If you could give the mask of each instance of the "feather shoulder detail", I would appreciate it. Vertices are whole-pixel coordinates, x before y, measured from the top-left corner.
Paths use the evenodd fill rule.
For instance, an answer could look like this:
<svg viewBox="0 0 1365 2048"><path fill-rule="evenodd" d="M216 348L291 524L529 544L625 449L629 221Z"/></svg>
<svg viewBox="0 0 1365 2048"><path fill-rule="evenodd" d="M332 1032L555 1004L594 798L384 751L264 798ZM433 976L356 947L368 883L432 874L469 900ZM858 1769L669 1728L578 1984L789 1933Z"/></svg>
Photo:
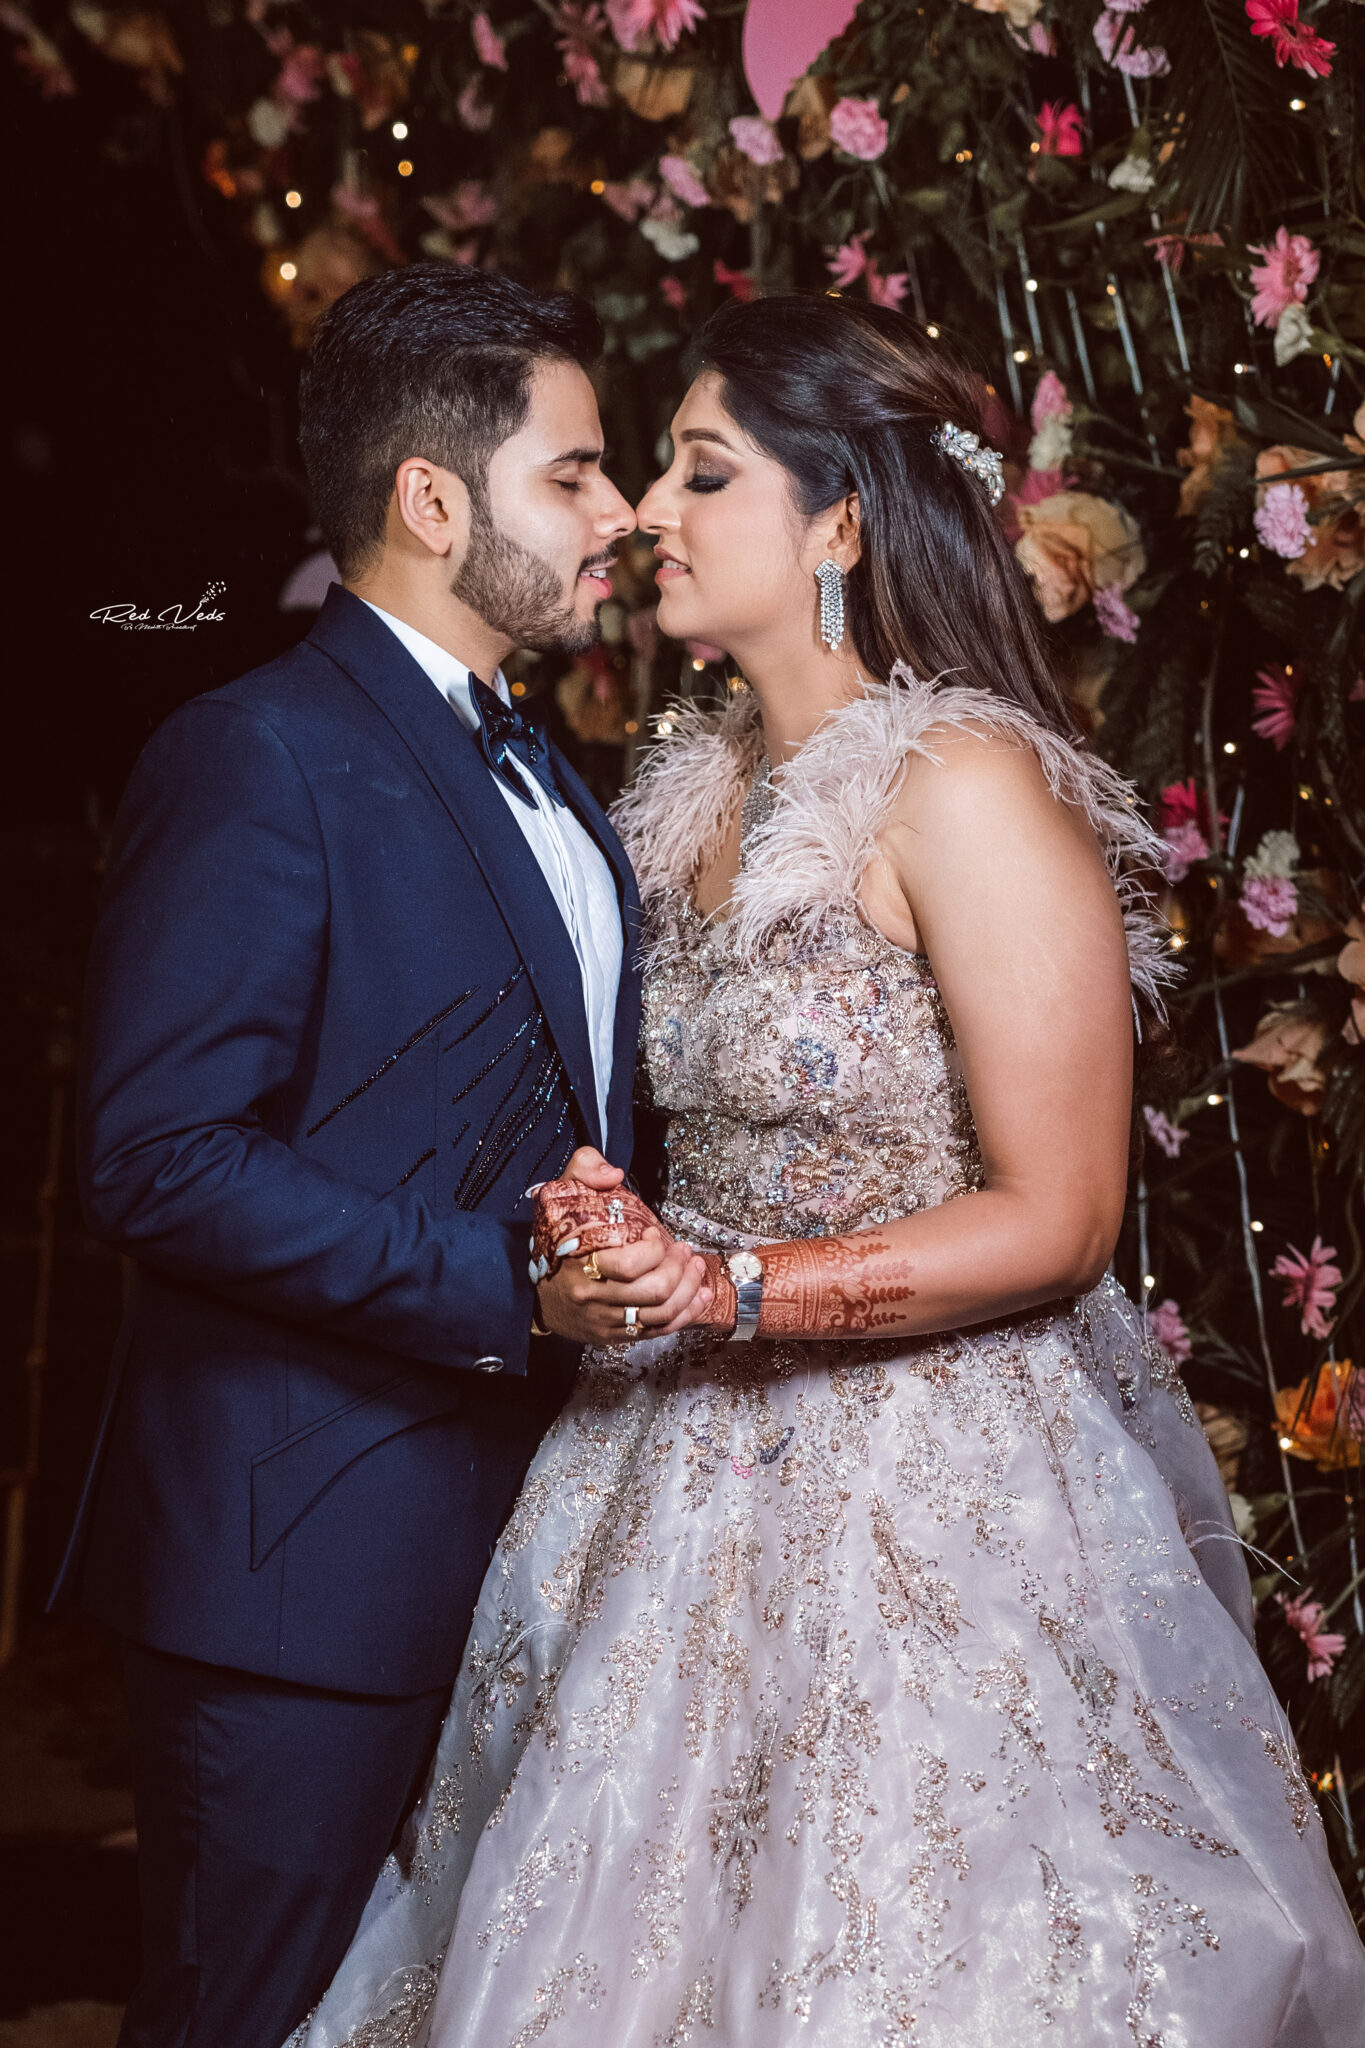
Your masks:
<svg viewBox="0 0 1365 2048"><path fill-rule="evenodd" d="M912 753L937 762L936 737L951 732L1000 735L1033 751L1055 796L1083 810L1102 848L1124 919L1133 989L1159 1016L1164 1010L1164 989L1180 978L1153 907L1151 880L1163 871L1166 848L1142 815L1135 790L1111 765L1040 724L1023 707L979 687L921 679L898 663L887 685L865 685L864 694L829 714L775 782L772 814L749 836L724 931L739 956L752 959L779 924L799 940L812 935L829 912L857 912L859 887L877 850L876 841Z"/></svg>
<svg viewBox="0 0 1365 2048"><path fill-rule="evenodd" d="M742 801L762 750L762 732L756 700L746 691L738 693L718 711L705 712L692 705L672 704L662 716L661 741L646 756L632 785L612 807L611 820L633 863L643 901L669 890L687 890L701 871L716 857Z"/></svg>

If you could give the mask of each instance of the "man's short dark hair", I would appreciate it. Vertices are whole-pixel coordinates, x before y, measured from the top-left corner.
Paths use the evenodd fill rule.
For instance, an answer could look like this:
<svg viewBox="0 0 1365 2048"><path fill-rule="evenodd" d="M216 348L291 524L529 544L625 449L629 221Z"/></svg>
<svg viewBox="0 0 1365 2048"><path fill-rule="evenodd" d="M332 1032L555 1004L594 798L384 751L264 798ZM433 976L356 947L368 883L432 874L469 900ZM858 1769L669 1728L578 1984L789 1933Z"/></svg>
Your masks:
<svg viewBox="0 0 1365 2048"><path fill-rule="evenodd" d="M491 456L527 419L532 366L544 358L591 364L602 351L601 325L589 304L571 292L539 293L499 273L428 260L363 281L342 295L320 319L300 386L300 444L319 526L342 576L357 574L382 543L396 468L407 458L419 455L459 475L475 498L483 495Z"/></svg>

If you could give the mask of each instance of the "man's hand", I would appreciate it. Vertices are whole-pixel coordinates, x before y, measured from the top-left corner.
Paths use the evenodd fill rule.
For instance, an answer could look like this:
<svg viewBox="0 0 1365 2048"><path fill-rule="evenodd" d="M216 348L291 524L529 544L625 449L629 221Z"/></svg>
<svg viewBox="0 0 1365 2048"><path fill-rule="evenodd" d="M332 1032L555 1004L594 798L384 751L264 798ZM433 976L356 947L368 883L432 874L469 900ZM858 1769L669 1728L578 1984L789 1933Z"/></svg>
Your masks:
<svg viewBox="0 0 1365 2048"><path fill-rule="evenodd" d="M575 1255L564 1261L554 1275L541 1283L538 1294L540 1319L548 1329L575 1342L602 1345L632 1341L636 1336L673 1334L704 1314L712 1299L705 1260L656 1226L633 1244L595 1253L601 1281L590 1280L583 1271L584 1261ZM627 1325L624 1313L629 1306L637 1311L634 1325Z"/></svg>
<svg viewBox="0 0 1365 2048"><path fill-rule="evenodd" d="M539 1273L539 1313L546 1327L573 1341L596 1344L630 1341L631 1333L672 1334L703 1314L713 1297L705 1261L673 1238L643 1202L621 1186L623 1175L592 1148L579 1148L559 1179L538 1188L532 1274ZM602 1278L591 1280L583 1269L591 1255ZM628 1325L626 1308L636 1311Z"/></svg>

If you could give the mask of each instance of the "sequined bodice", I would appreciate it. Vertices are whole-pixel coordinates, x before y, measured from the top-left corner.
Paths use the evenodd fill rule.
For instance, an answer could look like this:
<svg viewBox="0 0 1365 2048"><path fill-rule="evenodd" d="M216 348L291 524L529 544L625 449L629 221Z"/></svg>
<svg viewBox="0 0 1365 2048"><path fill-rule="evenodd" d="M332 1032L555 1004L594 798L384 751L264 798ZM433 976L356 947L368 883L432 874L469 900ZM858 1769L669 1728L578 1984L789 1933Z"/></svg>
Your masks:
<svg viewBox="0 0 1365 2048"><path fill-rule="evenodd" d="M839 1234L931 1206L981 1184L981 1162L950 1026L927 959L898 948L850 911L831 912L810 939L779 927L752 961L735 956L722 919L703 919L683 892L671 891L652 903L651 958L645 989L645 1057L655 1104L670 1115L668 1209L673 1225L696 1239L698 1217L745 1236L775 1238ZM745 804L742 849L769 806L762 772Z"/></svg>

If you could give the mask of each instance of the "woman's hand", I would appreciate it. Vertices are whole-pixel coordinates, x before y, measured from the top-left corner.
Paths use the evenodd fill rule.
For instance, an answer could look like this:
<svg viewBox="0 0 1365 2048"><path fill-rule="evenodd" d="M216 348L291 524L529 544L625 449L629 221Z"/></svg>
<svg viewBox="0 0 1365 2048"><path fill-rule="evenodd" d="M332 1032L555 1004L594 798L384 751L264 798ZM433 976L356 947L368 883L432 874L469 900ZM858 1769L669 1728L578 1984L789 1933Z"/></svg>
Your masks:
<svg viewBox="0 0 1365 2048"><path fill-rule="evenodd" d="M638 1243L649 1230L663 1230L652 1210L624 1185L621 1170L611 1167L594 1149L585 1147L574 1153L560 1178L540 1184L535 1193L535 1212L531 1250L534 1280L543 1281L556 1273L563 1258L578 1254L584 1258L604 1249Z"/></svg>
<svg viewBox="0 0 1365 2048"><path fill-rule="evenodd" d="M710 1307L712 1293L705 1261L669 1233L644 1202L621 1185L623 1176L591 1148L580 1148L559 1179L542 1184L536 1192L536 1211L532 1250L532 1276L537 1279L540 1317L547 1328L573 1341L598 1345L631 1340L633 1336L671 1334L687 1326ZM590 1278L589 1261L601 1278Z"/></svg>

